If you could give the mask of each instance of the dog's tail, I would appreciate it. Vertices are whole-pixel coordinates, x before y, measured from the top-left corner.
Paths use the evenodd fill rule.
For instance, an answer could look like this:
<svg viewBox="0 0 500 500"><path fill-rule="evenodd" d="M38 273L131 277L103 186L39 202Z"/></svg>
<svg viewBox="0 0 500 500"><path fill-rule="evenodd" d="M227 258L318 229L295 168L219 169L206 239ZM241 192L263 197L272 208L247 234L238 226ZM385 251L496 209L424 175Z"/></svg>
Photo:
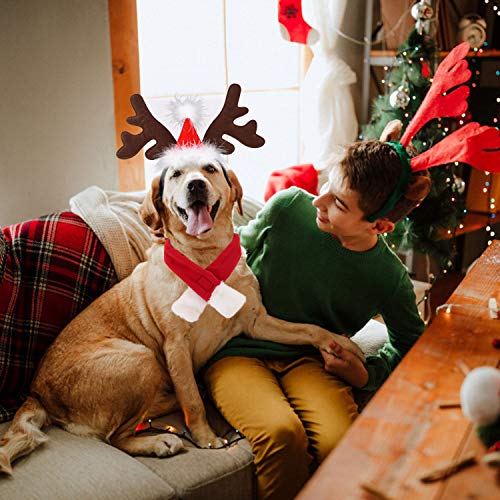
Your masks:
<svg viewBox="0 0 500 500"><path fill-rule="evenodd" d="M40 430L45 423L49 420L48 415L45 409L38 400L32 397L28 397L24 403L19 409L15 415L12 423L7 431L0 440L0 474L4 473L12 475L12 469L11 462L20 457L29 453L41 444L48 440L48 436Z"/></svg>

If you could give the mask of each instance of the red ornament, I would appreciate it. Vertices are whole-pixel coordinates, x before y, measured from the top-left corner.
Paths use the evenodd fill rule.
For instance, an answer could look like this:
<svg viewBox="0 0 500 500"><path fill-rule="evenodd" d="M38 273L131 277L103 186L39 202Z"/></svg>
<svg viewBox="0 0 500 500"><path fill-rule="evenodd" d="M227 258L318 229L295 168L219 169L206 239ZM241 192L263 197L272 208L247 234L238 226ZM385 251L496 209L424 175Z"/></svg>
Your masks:
<svg viewBox="0 0 500 500"><path fill-rule="evenodd" d="M494 338L492 341L492 346L496 349L500 349L500 338Z"/></svg>
<svg viewBox="0 0 500 500"><path fill-rule="evenodd" d="M430 74L430 72L429 65L427 61L423 61L422 64L422 76L425 78L429 78Z"/></svg>

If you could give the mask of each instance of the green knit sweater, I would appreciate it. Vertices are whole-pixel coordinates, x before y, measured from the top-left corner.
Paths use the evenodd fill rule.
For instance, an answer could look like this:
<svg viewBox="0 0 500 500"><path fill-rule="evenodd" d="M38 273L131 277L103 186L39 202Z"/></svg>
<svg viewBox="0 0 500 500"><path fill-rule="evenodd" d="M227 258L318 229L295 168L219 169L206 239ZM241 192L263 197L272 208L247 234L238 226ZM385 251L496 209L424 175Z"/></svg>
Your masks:
<svg viewBox="0 0 500 500"><path fill-rule="evenodd" d="M358 252L346 249L331 235L320 230L316 224L316 210L312 204L312 196L296 187L275 194L250 224L237 230L243 246L247 251L247 261L259 282L264 304L270 315L289 321L315 324L335 333L353 335L378 313L382 315L388 330L389 340L379 351L377 356L367 357L369 380L365 388L371 390L380 386L425 329L418 312L413 287L406 268L381 237L375 247L368 251ZM232 340L213 357L211 362L222 357L232 355L266 358L279 358L299 356L310 352L311 346L290 346L267 341L254 340L241 336Z"/></svg>

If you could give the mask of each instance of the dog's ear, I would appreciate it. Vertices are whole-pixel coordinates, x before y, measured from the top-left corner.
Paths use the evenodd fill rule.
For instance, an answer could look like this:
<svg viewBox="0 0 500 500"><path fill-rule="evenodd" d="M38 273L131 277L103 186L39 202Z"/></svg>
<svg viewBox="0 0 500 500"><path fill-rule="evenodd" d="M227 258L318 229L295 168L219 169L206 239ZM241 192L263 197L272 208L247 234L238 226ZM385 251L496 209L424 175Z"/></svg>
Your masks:
<svg viewBox="0 0 500 500"><path fill-rule="evenodd" d="M159 176L152 180L151 190L147 193L145 198L138 211L142 221L154 231L160 231L163 227L162 215L166 213L165 212L161 196L163 195L159 191L160 178Z"/></svg>
<svg viewBox="0 0 500 500"><path fill-rule="evenodd" d="M230 180L231 184L231 204L237 203L237 209L239 214L243 216L242 199L243 195L243 191L240 183L236 175L233 170L228 170L228 176Z"/></svg>
<svg viewBox="0 0 500 500"><path fill-rule="evenodd" d="M380 137L380 141L383 142L394 141L398 141L401 133L403 124L400 120L395 119L389 122L385 127Z"/></svg>

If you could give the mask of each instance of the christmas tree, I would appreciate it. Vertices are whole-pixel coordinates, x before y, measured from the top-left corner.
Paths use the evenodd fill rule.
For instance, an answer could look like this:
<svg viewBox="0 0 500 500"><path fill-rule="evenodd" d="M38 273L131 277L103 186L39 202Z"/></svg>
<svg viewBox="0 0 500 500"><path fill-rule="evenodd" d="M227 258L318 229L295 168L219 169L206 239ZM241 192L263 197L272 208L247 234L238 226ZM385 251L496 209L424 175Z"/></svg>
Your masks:
<svg viewBox="0 0 500 500"><path fill-rule="evenodd" d="M465 183L462 179L466 165L454 163L431 169L432 189L426 199L403 220L398 223L394 232L388 235L389 242L395 250L402 251L412 248L420 252L435 256L443 269L453 268L456 250L453 236L456 229L465 216ZM432 74L431 68L435 66L436 51L433 38L415 29L398 51L394 65L385 78L388 93L373 100L371 121L362 129L362 139L378 139L387 122L396 119L403 121L403 131L419 107L431 84ZM454 119L440 119L431 121L419 131L412 142L415 155L426 150L464 123L464 117L459 117L458 121Z"/></svg>

